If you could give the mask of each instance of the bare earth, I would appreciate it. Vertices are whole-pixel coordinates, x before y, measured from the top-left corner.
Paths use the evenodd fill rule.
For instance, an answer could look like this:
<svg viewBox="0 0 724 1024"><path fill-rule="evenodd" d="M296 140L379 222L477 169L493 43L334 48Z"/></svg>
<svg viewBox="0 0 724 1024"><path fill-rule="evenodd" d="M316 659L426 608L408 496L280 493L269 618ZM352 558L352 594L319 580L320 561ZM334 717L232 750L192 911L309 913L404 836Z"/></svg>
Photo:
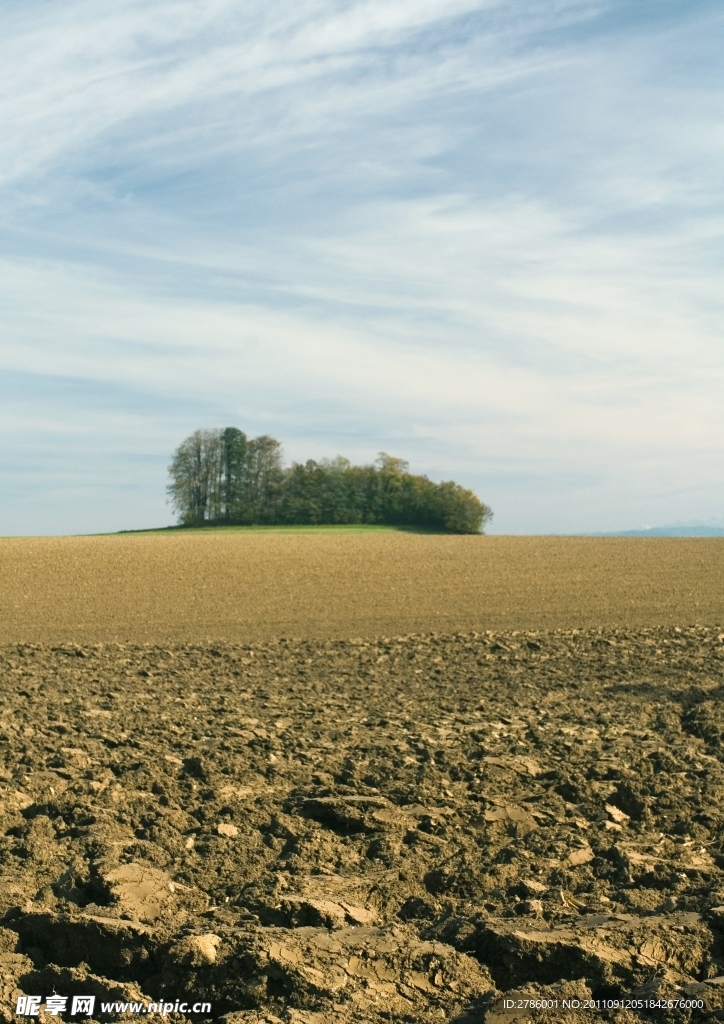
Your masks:
<svg viewBox="0 0 724 1024"><path fill-rule="evenodd" d="M187 535L0 541L0 817L0 1020L13 1021L17 995L96 995L95 1021L135 1019L133 1014L99 1012L100 1001L208 1000L211 1014L167 1014L166 1020L315 1024L585 1022L724 1020L724 630L724 544L716 541L429 537L417 535Z"/></svg>
<svg viewBox="0 0 724 1024"><path fill-rule="evenodd" d="M149 642L270 639L281 636L345 638L414 632L495 629L546 629L615 625L645 626L724 622L724 541L718 539L477 537L388 533L350 534L216 533L0 540L0 642Z"/></svg>

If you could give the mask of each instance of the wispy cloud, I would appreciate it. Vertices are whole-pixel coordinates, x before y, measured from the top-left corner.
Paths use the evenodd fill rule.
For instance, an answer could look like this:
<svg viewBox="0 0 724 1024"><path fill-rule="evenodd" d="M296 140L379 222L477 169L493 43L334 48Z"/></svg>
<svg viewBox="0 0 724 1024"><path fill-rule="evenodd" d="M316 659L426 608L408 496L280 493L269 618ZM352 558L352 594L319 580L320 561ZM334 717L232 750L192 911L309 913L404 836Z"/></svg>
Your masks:
<svg viewBox="0 0 724 1024"><path fill-rule="evenodd" d="M722 133L718 123L723 91L714 68L724 19L709 3L662 7L635 20L619 2L474 0L237 2L122 2L110 10L80 1L57 6L34 1L0 15L0 147L0 292L3 365L13 374L0 411L0 422L16 456L4 461L9 486L0 533L31 529L47 531L144 525L138 517L165 519L163 456L193 427L230 422L281 436L290 457L344 453L367 460L384 447L411 458L415 468L473 484L495 509L497 530L615 529L646 521L715 516L723 498L721 321ZM41 452L54 463L64 496L38 512L35 477L21 468Z"/></svg>
<svg viewBox="0 0 724 1024"><path fill-rule="evenodd" d="M9 159L5 163L6 180L51 167L54 160L73 158L83 146L111 141L118 132L131 132L130 155L139 155L150 146L172 163L185 160L201 164L209 153L190 153L186 147L200 136L214 149L274 142L280 133L318 131L341 114L375 108L382 87L388 102L408 98L411 89L460 84L472 75L464 60L452 60L451 48L465 55L471 44L447 39L432 50L437 59L432 61L404 45L425 32L496 5L474 0L448 0L444 2L383 4L375 0L344 5L321 3L243 5L225 0L200 6L174 0L152 6L127 3L105 13L84 2L44 11L38 20L38 5L27 4L22 17L11 18L0 55L10 88L1 109Z"/></svg>

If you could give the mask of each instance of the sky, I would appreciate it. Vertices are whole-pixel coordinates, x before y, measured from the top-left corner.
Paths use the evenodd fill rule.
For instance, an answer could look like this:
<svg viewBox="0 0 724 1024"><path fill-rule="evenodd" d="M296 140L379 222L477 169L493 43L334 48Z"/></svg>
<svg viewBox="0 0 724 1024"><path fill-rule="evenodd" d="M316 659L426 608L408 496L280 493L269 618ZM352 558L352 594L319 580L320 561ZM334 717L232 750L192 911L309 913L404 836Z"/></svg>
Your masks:
<svg viewBox="0 0 724 1024"><path fill-rule="evenodd" d="M0 4L0 535L87 533L172 524L165 491L171 452L193 429L230 426L280 439L287 462L336 456L370 464L381 450L408 460L412 471L470 486L495 511L490 533L587 533L680 522L724 523L723 194L724 10L717 0L395 0L117 0L113 5L81 0Z"/></svg>

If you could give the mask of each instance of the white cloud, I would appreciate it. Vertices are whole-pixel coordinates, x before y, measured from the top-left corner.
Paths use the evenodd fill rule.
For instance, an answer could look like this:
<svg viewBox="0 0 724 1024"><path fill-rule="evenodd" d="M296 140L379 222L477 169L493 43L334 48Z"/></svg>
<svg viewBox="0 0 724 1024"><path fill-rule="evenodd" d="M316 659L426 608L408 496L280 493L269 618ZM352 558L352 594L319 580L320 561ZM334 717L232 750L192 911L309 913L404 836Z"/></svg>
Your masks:
<svg viewBox="0 0 724 1024"><path fill-rule="evenodd" d="M665 519L713 516L723 495L720 261L716 249L722 221L720 87L703 78L697 49L720 21L659 26L655 21L606 35L595 20L611 3L454 0L264 3L122 2L112 10L74 0L61 6L33 4L0 16L0 62L7 85L0 98L4 240L0 252L3 365L23 382L0 418L18 451L43 446L54 431L60 448L86 446L89 478L102 451L159 454L179 441L178 432L233 416L240 425L279 434L292 458L345 451L365 459L390 446L425 470L475 483L496 509L498 529L616 528L618 515L653 519L662 494L669 494ZM22 482L0 532L22 521ZM681 59L677 77L668 72L673 52Z"/></svg>
<svg viewBox="0 0 724 1024"><path fill-rule="evenodd" d="M346 4L310 0L291 6L278 0L259 4L222 0L201 6L177 0L148 4L123 3L108 11L78 0L56 8L44 7L41 19L29 3L25 16L6 16L6 32L0 46L0 64L5 82L0 105L4 142L3 178L6 183L37 172L51 172L55 163L81 157L81 166L93 163L87 147L120 137L130 153L151 146L157 160L200 159L188 150L196 138L209 148L269 145L292 133L313 133L341 127L347 118L373 115L453 89L491 87L531 71L552 58L512 53L517 33L500 14L502 0L413 0L390 4L382 0L362 0ZM547 17L563 18L572 11L591 13L590 4L545 5ZM465 14L479 19L471 33L446 33L444 27ZM541 17L539 5L527 3L524 33L533 31ZM490 10L490 25L479 21Z"/></svg>

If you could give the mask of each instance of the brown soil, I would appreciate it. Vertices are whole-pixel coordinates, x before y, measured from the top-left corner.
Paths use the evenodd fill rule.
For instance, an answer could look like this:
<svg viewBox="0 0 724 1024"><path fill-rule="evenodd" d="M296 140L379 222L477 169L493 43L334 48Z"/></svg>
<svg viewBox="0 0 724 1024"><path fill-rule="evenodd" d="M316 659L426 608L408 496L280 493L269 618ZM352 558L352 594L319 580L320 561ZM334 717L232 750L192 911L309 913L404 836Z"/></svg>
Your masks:
<svg viewBox="0 0 724 1024"><path fill-rule="evenodd" d="M466 537L384 533L357 534L207 533L0 540L0 642L176 642L260 640L282 636L340 638L435 631L703 624L724 622L724 541L718 539Z"/></svg>
<svg viewBox="0 0 724 1024"><path fill-rule="evenodd" d="M35 568L18 556L9 588L18 599L40 564L56 564L29 620L37 641L0 649L3 713L0 851L0 1019L12 1020L16 994L91 994L110 999L204 998L227 1023L375 1024L379 1022L666 1021L724 1019L724 686L724 633L707 627L406 635L375 639L194 643L39 645L37 639L65 627L100 591L79 547L37 541ZM133 589L158 632L204 605L155 604L161 584L132 582L133 566L119 563L120 591L79 628L129 629L137 620L123 603ZM466 601L479 592L491 537L436 549L476 582L459 582ZM629 593L645 593L664 618L686 605L682 574L673 573L668 605L662 582L648 592L646 558L630 561ZM562 1010L562 1000L626 998L701 1001L705 1009ZM576 549L581 580L573 587L570 558L565 599L591 591L595 558L650 548L583 545ZM664 561L699 552L703 582L721 547L654 542ZM47 605L67 582L72 550L78 555L73 579L89 581L86 595L69 597L72 612ZM276 597L256 623L278 623L293 603ZM353 594L342 611L328 603L330 621L342 628L360 605ZM528 1011L515 1008L525 999L559 1001L558 1008ZM191 577L199 584L200 569L177 564L178 587ZM549 580L536 590L572 613ZM697 596L710 610L716 607L711 582ZM304 596L296 595L298 620L311 612ZM454 593L450 578L443 578L436 594ZM120 550L110 538L98 558ZM16 617L7 628L16 638L23 622ZM315 586L335 575L321 567ZM413 614L401 600L400 619Z"/></svg>

